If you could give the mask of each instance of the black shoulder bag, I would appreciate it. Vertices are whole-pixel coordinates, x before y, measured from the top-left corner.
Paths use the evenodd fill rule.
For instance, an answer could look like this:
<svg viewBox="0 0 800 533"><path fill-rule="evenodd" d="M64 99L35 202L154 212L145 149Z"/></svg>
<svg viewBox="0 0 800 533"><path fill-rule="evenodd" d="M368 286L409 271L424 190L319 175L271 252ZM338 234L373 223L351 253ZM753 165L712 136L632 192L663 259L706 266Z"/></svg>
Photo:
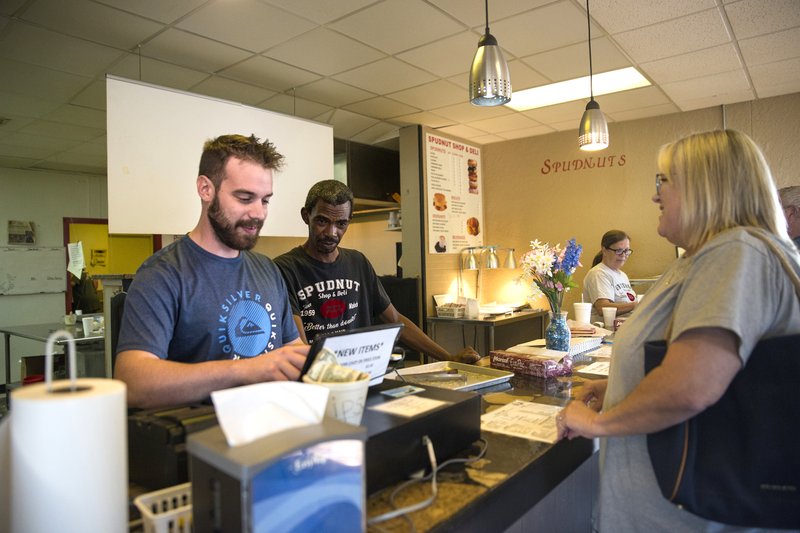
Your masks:
<svg viewBox="0 0 800 533"><path fill-rule="evenodd" d="M755 347L745 366L736 376L718 402L687 421L647 436L648 451L662 494L673 503L702 518L736 526L800 529L800 404L796 395L800 389L800 334L787 336L761 340ZM666 341L645 343L645 374L661 364L667 350ZM765 241L781 261L800 298L800 280L781 250L764 235L751 231L753 235Z"/></svg>

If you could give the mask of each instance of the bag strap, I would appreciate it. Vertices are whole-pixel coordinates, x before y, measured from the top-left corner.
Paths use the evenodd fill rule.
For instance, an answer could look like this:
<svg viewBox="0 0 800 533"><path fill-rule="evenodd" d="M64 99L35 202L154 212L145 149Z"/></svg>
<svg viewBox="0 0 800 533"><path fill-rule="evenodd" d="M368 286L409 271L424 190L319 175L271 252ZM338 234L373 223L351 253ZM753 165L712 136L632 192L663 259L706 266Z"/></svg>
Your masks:
<svg viewBox="0 0 800 533"><path fill-rule="evenodd" d="M738 228L743 230L750 235L764 242L781 264L794 286L796 294L800 300L800 278L792 266L784 250L776 244L772 238L770 238L765 230L758 228L746 226L739 226ZM668 344L671 333L674 319L674 312L671 317L665 333L665 339Z"/></svg>

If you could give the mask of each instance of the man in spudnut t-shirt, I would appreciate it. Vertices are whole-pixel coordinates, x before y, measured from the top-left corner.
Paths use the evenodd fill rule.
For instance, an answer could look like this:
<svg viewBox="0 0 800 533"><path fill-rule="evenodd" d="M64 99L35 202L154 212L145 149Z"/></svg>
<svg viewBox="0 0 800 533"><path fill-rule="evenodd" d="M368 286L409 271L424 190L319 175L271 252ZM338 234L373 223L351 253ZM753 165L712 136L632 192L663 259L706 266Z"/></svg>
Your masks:
<svg viewBox="0 0 800 533"><path fill-rule="evenodd" d="M301 217L308 227L307 242L274 259L287 283L293 316L302 337L313 339L317 334L344 331L371 325L373 316L377 316L385 323L404 323L399 340L415 351L427 354L437 359L473 363L481 357L469 346L457 354L450 354L432 340L418 327L393 306L368 259L359 251L338 247L349 226L352 215L353 193L347 186L335 180L324 180L313 185L301 210Z"/></svg>

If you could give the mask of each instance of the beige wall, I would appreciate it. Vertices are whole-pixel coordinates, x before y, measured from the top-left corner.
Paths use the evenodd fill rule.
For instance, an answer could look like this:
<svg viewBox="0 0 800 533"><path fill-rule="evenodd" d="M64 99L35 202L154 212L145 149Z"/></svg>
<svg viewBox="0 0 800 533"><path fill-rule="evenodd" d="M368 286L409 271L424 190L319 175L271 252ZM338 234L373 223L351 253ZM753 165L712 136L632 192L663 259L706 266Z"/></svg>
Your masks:
<svg viewBox="0 0 800 533"><path fill-rule="evenodd" d="M528 249L531 239L562 243L573 236L584 246L583 265L576 273L576 280L581 283L599 246L601 235L613 227L631 234L631 246L635 251L626 264L625 271L632 279L658 276L675 257L675 247L657 235L658 208L652 202L657 151L661 145L690 133L727 126L748 133L761 145L779 186L800 184L800 155L796 141L800 133L800 93L750 102L619 123L610 124L611 147L601 152L587 153L578 150L576 130L485 145L482 156L486 242L516 248L518 257ZM483 282L484 301L511 299L509 285L521 272L497 270L486 273ZM447 291L457 274L454 261L449 273L441 262L428 253L428 312L432 312L429 295ZM555 163L585 160L590 157L595 168L556 170ZM580 289L566 296L568 304L580 297Z"/></svg>

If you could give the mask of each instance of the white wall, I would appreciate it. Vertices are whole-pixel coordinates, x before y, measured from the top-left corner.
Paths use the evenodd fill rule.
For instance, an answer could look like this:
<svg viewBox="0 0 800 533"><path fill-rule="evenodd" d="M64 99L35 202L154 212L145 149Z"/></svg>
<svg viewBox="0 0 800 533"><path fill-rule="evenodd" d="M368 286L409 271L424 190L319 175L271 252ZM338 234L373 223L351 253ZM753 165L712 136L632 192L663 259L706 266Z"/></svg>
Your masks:
<svg viewBox="0 0 800 533"><path fill-rule="evenodd" d="M105 176L0 168L0 247L8 244L7 226L9 220L34 221L38 246L63 246L63 217L94 218L107 218L107 193ZM64 321L65 297L64 293L28 295L0 295L0 326L11 326ZM12 336L11 340L12 368L12 382L19 379L19 356L44 354L44 344ZM5 346L0 342L0 375L5 381Z"/></svg>

